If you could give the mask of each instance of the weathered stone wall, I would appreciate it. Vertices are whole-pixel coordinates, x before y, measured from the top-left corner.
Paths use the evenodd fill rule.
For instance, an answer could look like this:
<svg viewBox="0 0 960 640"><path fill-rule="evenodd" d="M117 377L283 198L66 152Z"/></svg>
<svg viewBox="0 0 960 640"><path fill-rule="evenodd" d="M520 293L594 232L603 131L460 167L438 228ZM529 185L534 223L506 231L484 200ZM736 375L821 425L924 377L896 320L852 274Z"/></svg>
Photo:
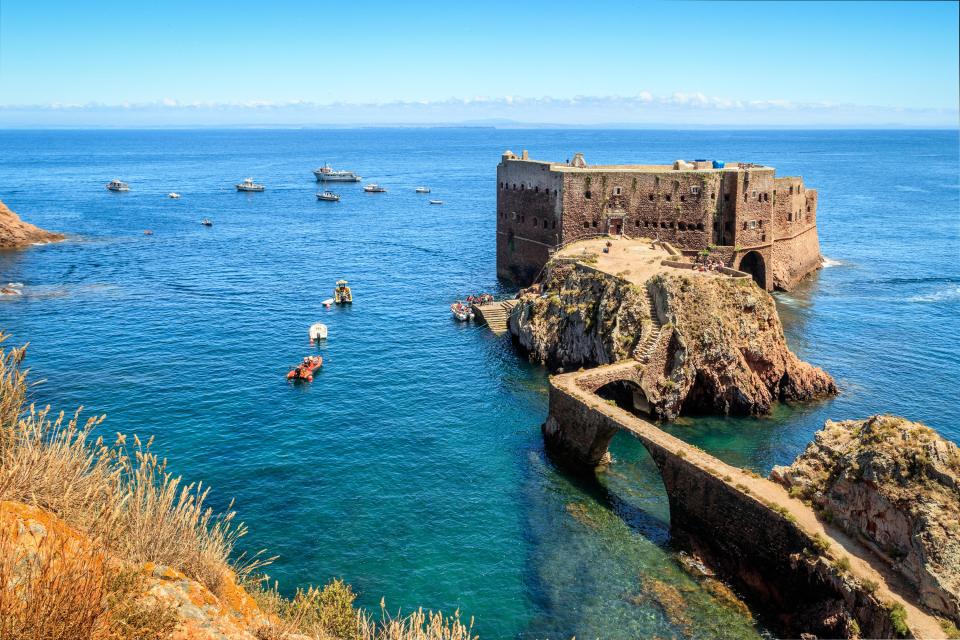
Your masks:
<svg viewBox="0 0 960 640"><path fill-rule="evenodd" d="M822 266L822 257L820 251L818 233L815 223L795 237L774 241L770 262L773 266L771 271L772 287L782 290L789 291L802 279Z"/></svg>

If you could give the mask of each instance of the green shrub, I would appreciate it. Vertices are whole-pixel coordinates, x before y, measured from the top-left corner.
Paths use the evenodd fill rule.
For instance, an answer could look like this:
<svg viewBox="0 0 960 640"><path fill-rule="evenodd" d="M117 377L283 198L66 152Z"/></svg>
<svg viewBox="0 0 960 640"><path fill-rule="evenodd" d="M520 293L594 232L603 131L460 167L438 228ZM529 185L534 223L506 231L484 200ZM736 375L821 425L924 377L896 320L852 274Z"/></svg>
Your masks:
<svg viewBox="0 0 960 640"><path fill-rule="evenodd" d="M814 547L818 552L822 554L829 550L831 545L829 541L820 534L816 532L812 537Z"/></svg>
<svg viewBox="0 0 960 640"><path fill-rule="evenodd" d="M833 567L842 572L850 572L851 564L848 556L844 555L836 559L832 563Z"/></svg>
<svg viewBox="0 0 960 640"><path fill-rule="evenodd" d="M902 603L896 602L888 607L890 621L898 638L908 637L910 630L906 621L907 617L907 613Z"/></svg>

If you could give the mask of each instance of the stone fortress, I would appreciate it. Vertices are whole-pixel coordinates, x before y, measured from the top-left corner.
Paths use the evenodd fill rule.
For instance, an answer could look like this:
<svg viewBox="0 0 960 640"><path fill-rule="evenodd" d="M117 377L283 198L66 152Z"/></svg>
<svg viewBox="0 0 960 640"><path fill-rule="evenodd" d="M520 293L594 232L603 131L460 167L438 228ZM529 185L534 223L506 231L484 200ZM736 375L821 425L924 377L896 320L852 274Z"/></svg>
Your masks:
<svg viewBox="0 0 960 640"><path fill-rule="evenodd" d="M706 248L726 266L750 273L762 288L788 290L821 264L816 222L817 191L805 187L801 177L775 177L775 168L747 163L726 163L708 160L676 161L671 165L588 165L580 152L566 163L531 160L525 150L520 157L506 150L497 169L497 276L524 286L531 284L557 248L596 235L621 235L659 239L692 256Z"/></svg>

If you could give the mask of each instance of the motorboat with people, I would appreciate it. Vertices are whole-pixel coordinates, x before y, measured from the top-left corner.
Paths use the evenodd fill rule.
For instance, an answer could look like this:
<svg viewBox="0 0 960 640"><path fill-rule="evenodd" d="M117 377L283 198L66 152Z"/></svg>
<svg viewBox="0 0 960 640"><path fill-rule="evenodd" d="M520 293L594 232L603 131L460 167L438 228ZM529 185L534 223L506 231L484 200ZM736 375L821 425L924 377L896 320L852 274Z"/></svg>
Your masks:
<svg viewBox="0 0 960 640"><path fill-rule="evenodd" d="M209 227L213 227L213 223L209 218L205 218L201 220L201 225Z"/></svg>
<svg viewBox="0 0 960 640"><path fill-rule="evenodd" d="M360 182L362 178L353 171L341 170L334 170L330 165L325 163L322 167L313 171L318 182Z"/></svg>
<svg viewBox="0 0 960 640"><path fill-rule="evenodd" d="M328 329L326 325L322 323L315 323L309 327L309 331L308 331L311 343L326 339L328 335Z"/></svg>
<svg viewBox="0 0 960 640"><path fill-rule="evenodd" d="M323 359L320 355L314 356L305 356L302 362L288 372L287 379L291 381L296 381L300 380L308 382L313 382L314 374L322 367Z"/></svg>
<svg viewBox="0 0 960 640"><path fill-rule="evenodd" d="M429 203L431 205L442 205L444 201L440 200L430 200Z"/></svg>
<svg viewBox="0 0 960 640"><path fill-rule="evenodd" d="M385 193L386 189L378 184L372 183L364 186L363 190L368 193Z"/></svg>
<svg viewBox="0 0 960 640"><path fill-rule="evenodd" d="M127 192L130 190L128 184L117 179L115 179L106 184L106 189L116 192Z"/></svg>
<svg viewBox="0 0 960 640"><path fill-rule="evenodd" d="M172 192L168 194L168 198L173 199L180 199L180 194L176 192Z"/></svg>
<svg viewBox="0 0 960 640"><path fill-rule="evenodd" d="M353 300L351 287L348 286L348 280L337 280L334 292L334 300L335 304L352 304Z"/></svg>
<svg viewBox="0 0 960 640"><path fill-rule="evenodd" d="M463 302L459 300L451 304L450 308L454 318L462 323L474 319L474 314L470 306L463 303Z"/></svg>
<svg viewBox="0 0 960 640"><path fill-rule="evenodd" d="M340 201L340 195L327 190L317 194L317 199L323 201L329 201L336 202Z"/></svg>
<svg viewBox="0 0 960 640"><path fill-rule="evenodd" d="M424 194L432 192L430 188L425 186L419 186L415 188L415 192L418 193Z"/></svg>
<svg viewBox="0 0 960 640"><path fill-rule="evenodd" d="M264 185L255 183L253 178L246 178L240 183L235 185L238 192L263 192L265 188Z"/></svg>

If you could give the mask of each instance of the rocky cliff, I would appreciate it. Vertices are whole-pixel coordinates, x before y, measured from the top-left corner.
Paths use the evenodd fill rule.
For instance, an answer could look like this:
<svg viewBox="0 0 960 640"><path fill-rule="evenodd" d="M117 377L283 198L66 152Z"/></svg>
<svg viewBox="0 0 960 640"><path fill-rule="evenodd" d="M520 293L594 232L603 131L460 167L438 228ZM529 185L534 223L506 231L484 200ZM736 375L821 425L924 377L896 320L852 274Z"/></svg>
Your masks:
<svg viewBox="0 0 960 640"><path fill-rule="evenodd" d="M865 420L828 422L790 467L776 467L770 476L794 493L812 501L826 519L833 521L852 535L866 541L918 590L923 605L960 623L960 449L924 425L893 416L875 416Z"/></svg>
<svg viewBox="0 0 960 640"><path fill-rule="evenodd" d="M684 411L748 415L767 414L777 400L805 400L836 393L834 380L822 370L800 360L788 349L773 299L749 280L699 274L677 269L666 269L640 285L578 263L556 261L547 266L542 284L523 292L510 321L511 334L532 359L554 369L588 367L634 357L643 364L642 387L651 415L669 420Z"/></svg>
<svg viewBox="0 0 960 640"><path fill-rule="evenodd" d="M11 249L25 247L37 242L53 242L65 239L62 234L46 231L24 221L0 200L0 249Z"/></svg>

